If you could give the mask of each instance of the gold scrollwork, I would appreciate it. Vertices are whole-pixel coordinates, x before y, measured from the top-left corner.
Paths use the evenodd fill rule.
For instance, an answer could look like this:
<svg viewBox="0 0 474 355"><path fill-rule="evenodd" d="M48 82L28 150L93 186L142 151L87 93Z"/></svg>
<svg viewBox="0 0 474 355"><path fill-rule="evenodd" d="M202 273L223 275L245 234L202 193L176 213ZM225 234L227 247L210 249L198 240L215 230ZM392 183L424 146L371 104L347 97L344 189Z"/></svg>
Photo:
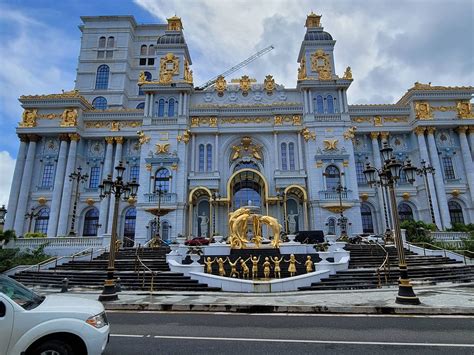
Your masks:
<svg viewBox="0 0 474 355"><path fill-rule="evenodd" d="M303 56L300 62L300 66L298 69L298 80L305 80L307 79L306 64L306 60L304 56Z"/></svg>
<svg viewBox="0 0 474 355"><path fill-rule="evenodd" d="M293 115L292 117L293 121L293 125L296 126L300 126L302 123L301 116L299 115Z"/></svg>
<svg viewBox="0 0 474 355"><path fill-rule="evenodd" d="M300 132L307 143L310 139L314 140L316 139L316 135L315 133L310 131L309 129L305 127Z"/></svg>
<svg viewBox="0 0 474 355"><path fill-rule="evenodd" d="M243 93L248 93L251 89L251 80L247 75L243 75L240 79L239 81L239 85L240 89Z"/></svg>
<svg viewBox="0 0 474 355"><path fill-rule="evenodd" d="M146 135L143 131L137 131L138 138L138 142L140 146L149 142L151 138L151 137Z"/></svg>
<svg viewBox="0 0 474 355"><path fill-rule="evenodd" d="M225 79L221 74L216 80L215 84L215 88L219 95L222 96L227 87L227 83Z"/></svg>
<svg viewBox="0 0 474 355"><path fill-rule="evenodd" d="M311 54L311 69L316 72L317 72L319 76L319 80L330 80L332 79L330 59L328 54L321 49L317 49L315 53Z"/></svg>
<svg viewBox="0 0 474 355"><path fill-rule="evenodd" d="M383 121L381 116L374 116L374 125L377 126L383 126Z"/></svg>
<svg viewBox="0 0 474 355"><path fill-rule="evenodd" d="M433 119L433 115L431 111L431 108L429 103L424 101L420 101L415 103L415 114L417 119L424 120L428 120Z"/></svg>
<svg viewBox="0 0 474 355"><path fill-rule="evenodd" d="M65 109L62 114L61 117L60 127L74 127L77 125L77 121L78 115L77 109Z"/></svg>
<svg viewBox="0 0 474 355"><path fill-rule="evenodd" d="M193 72L189 67L189 63L186 58L184 61L184 81L188 83L193 83Z"/></svg>
<svg viewBox="0 0 474 355"><path fill-rule="evenodd" d="M268 75L265 77L264 84L264 89L266 90L267 94L272 94L276 87L275 81L272 75Z"/></svg>
<svg viewBox="0 0 474 355"><path fill-rule="evenodd" d="M325 139L327 140L323 140L324 148L325 151L328 151L337 150L338 139Z"/></svg>
<svg viewBox="0 0 474 355"><path fill-rule="evenodd" d="M457 114L458 118L465 119L469 119L474 118L474 114L472 112L472 107L469 101L458 101L456 106Z"/></svg>
<svg viewBox="0 0 474 355"><path fill-rule="evenodd" d="M172 82L173 76L179 73L179 58L172 53L168 53L160 59L160 65L159 82L163 84L167 84Z"/></svg>
<svg viewBox="0 0 474 355"><path fill-rule="evenodd" d="M353 126L351 127L349 127L343 134L345 140L350 140L355 138L355 134L357 129L357 127Z"/></svg>
<svg viewBox="0 0 474 355"><path fill-rule="evenodd" d="M38 117L37 110L35 109L25 109L23 112L22 116L22 120L19 125L20 127L29 128L36 127L36 121Z"/></svg>
<svg viewBox="0 0 474 355"><path fill-rule="evenodd" d="M180 142L182 142L186 144L188 143L191 137L191 133L190 130L185 130L182 135L178 135L177 137L177 141Z"/></svg>
<svg viewBox="0 0 474 355"><path fill-rule="evenodd" d="M370 122L373 120L369 117L354 117L350 119L354 122L360 123L365 122Z"/></svg>
<svg viewBox="0 0 474 355"><path fill-rule="evenodd" d="M157 144L155 145L156 149L156 154L165 154L169 153L170 144L168 143L164 143L166 144Z"/></svg>
<svg viewBox="0 0 474 355"><path fill-rule="evenodd" d="M271 121L271 117L226 117L221 119L222 123L239 124L247 124L254 123L258 124Z"/></svg>

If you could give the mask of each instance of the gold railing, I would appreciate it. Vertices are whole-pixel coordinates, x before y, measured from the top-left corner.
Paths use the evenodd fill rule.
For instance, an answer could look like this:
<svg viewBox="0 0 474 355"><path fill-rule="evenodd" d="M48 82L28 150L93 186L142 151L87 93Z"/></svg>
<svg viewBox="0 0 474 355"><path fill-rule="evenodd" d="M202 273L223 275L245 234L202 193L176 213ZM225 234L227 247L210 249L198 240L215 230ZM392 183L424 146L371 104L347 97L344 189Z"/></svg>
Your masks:
<svg viewBox="0 0 474 355"><path fill-rule="evenodd" d="M382 245L377 242L376 244L384 251L385 255L385 257L382 263L377 269L378 284L378 288L382 288L381 274L380 276L382 269L383 271L385 282L385 284L388 284L388 282L390 275L390 262L389 260L390 256L388 252Z"/></svg>
<svg viewBox="0 0 474 355"><path fill-rule="evenodd" d="M422 247L424 256L426 256L426 250L438 250L443 252L444 256L444 257L448 257L446 252L452 252L457 254L463 257L464 263L466 265L468 264L466 258L466 254L470 255L468 256L467 256L470 260L474 258L474 252L471 251L466 249L456 249L454 250L442 248L442 247L425 242L421 242L419 243L408 243L413 245Z"/></svg>
<svg viewBox="0 0 474 355"><path fill-rule="evenodd" d="M147 266L144 263L141 258L139 254L142 248L139 245L136 250L135 257L135 272L138 272L138 279L140 280L141 277L142 287L144 290L145 286L146 272L148 271L151 275L150 292L154 291L153 287L154 285L154 278L156 273Z"/></svg>

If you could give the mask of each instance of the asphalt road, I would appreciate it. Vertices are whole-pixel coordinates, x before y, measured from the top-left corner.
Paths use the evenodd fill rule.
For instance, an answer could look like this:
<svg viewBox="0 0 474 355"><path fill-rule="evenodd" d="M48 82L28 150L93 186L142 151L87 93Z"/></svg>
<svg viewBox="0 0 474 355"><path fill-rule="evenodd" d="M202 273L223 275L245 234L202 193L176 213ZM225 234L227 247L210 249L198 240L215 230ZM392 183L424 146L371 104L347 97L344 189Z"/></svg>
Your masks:
<svg viewBox="0 0 474 355"><path fill-rule="evenodd" d="M108 316L111 324L111 339L105 353L110 355L135 354L240 354L332 354L418 354L474 354L474 317L424 317L404 316L299 315L179 313L159 313L109 312Z"/></svg>

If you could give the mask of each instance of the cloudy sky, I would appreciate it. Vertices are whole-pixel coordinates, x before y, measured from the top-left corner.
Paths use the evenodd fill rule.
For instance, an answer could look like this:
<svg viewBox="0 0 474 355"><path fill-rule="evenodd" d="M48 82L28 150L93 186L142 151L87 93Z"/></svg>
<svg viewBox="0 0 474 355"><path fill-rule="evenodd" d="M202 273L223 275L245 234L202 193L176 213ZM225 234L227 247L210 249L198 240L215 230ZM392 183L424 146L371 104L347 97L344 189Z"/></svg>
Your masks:
<svg viewBox="0 0 474 355"><path fill-rule="evenodd" d="M428 82L439 85L474 85L474 0L351 0L258 0L62 0L0 0L0 190L0 204L6 203L18 145L15 129L22 112L17 99L20 95L52 93L73 88L80 41L80 15L133 15L139 23L164 23L166 18L175 14L182 17L185 35L193 61L195 84L200 84L233 66L257 51L271 44L276 47L273 51L236 73L234 77L247 74L261 82L266 74L272 74L277 82L293 88L296 84L297 54L305 32L304 23L307 14L312 11L323 15L322 24L337 42L335 51L336 71L341 75L346 66L351 66L355 80L349 91L349 103L394 103L415 81Z"/></svg>

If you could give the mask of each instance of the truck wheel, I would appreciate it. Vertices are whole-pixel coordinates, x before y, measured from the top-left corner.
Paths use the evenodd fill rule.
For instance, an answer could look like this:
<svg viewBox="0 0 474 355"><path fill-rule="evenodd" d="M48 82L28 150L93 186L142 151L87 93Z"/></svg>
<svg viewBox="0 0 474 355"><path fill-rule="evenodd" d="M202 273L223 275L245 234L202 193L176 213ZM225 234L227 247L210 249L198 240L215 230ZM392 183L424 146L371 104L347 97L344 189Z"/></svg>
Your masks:
<svg viewBox="0 0 474 355"><path fill-rule="evenodd" d="M40 344L32 350L31 354L38 355L75 355L73 348L67 343L61 340L57 340L53 339L54 340L48 340Z"/></svg>

